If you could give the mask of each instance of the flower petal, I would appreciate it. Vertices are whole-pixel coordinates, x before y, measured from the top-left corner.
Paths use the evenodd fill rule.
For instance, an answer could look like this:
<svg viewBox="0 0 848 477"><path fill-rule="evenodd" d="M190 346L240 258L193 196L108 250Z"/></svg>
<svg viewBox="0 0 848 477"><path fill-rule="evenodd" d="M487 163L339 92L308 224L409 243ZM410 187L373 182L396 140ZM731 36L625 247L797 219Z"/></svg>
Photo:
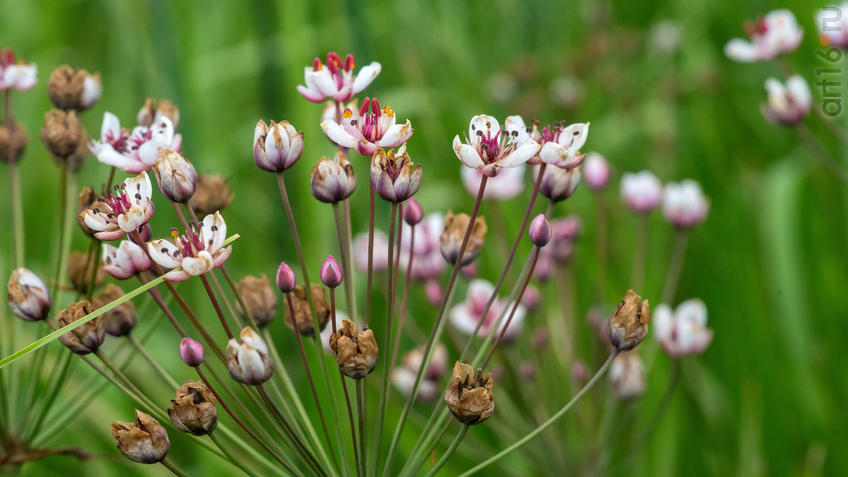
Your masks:
<svg viewBox="0 0 848 477"><path fill-rule="evenodd" d="M162 267L170 269L180 266L182 256L177 246L168 240L162 239L158 239L147 243L147 248L150 255L153 260Z"/></svg>
<svg viewBox="0 0 848 477"><path fill-rule="evenodd" d="M484 161L480 157L475 148L470 145L461 142L458 135L456 135L452 145L455 153L462 163L468 167L476 169L480 168L484 165Z"/></svg>
<svg viewBox="0 0 848 477"><path fill-rule="evenodd" d="M357 94L363 90L374 80L381 70L381 64L377 62L373 62L360 69L359 73L357 74L352 86L352 94Z"/></svg>
<svg viewBox="0 0 848 477"><path fill-rule="evenodd" d="M350 148L355 146L358 141L355 137L350 134L341 126L333 120L328 120L321 123L321 127L326 136L335 143L340 146Z"/></svg>
<svg viewBox="0 0 848 477"><path fill-rule="evenodd" d="M205 217L202 222L201 237L203 241L203 245L210 253L214 253L219 250L226 238L227 230L226 224L220 213L216 211L214 214L210 214Z"/></svg>

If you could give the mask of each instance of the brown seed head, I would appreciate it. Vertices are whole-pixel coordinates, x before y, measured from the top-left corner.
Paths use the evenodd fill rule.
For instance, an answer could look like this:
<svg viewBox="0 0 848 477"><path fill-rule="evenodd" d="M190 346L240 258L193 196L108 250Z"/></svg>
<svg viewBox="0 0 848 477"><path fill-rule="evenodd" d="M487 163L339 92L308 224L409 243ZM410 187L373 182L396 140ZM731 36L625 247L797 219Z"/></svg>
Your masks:
<svg viewBox="0 0 848 477"><path fill-rule="evenodd" d="M0 124L0 162L9 163L10 159L16 162L20 159L24 152L28 141L27 131L20 122L14 121L11 126L5 124Z"/></svg>
<svg viewBox="0 0 848 477"><path fill-rule="evenodd" d="M440 247L443 258L450 264L455 264L458 257L462 242L467 228L470 222L470 216L466 214L462 213L455 215L449 210L444 218L444 228L440 238ZM484 244L485 235L487 231L487 226L483 217L478 217L473 225L470 237L463 256L462 266L466 266L474 261L480 253Z"/></svg>
<svg viewBox="0 0 848 477"><path fill-rule="evenodd" d="M166 99L159 99L158 102L152 98L147 98L144 104L137 114L137 121L139 125L148 127L156 121L157 117L163 116L169 118L176 130L178 125L180 116L179 109L170 101Z"/></svg>
<svg viewBox="0 0 848 477"><path fill-rule="evenodd" d="M291 298L296 320L301 334L305 336L312 336L315 331L308 302L306 298L305 289L305 285L297 285L293 292L289 294ZM311 289L317 317L320 328L319 331L323 330L329 320L330 310L326 297L326 293L323 286L316 284L312 284ZM284 303L284 319L287 326L293 329L293 322L288 303ZM285 300L289 300L286 296Z"/></svg>
<svg viewBox="0 0 848 477"><path fill-rule="evenodd" d="M136 420L132 422L112 422L112 436L117 442L117 448L123 455L136 462L146 464L152 464L157 463L164 459L170 448L170 442L165 428L149 415L136 409Z"/></svg>
<svg viewBox="0 0 848 477"><path fill-rule="evenodd" d="M330 337L330 348L336 358L339 368L345 375L354 379L359 379L363 378L372 372L376 365L378 357L378 347L372 331L370 329L359 331L356 324L349 320L343 320L341 328Z"/></svg>
<svg viewBox="0 0 848 477"><path fill-rule="evenodd" d="M101 315L102 325L107 334L118 337L128 335L134 327L137 321L137 317L135 308L131 300L130 300ZM124 295L123 289L114 284L109 284L105 289L95 296L92 301L93 308L97 309L108 304L113 301L118 299Z"/></svg>
<svg viewBox="0 0 848 477"><path fill-rule="evenodd" d="M494 408L493 381L491 373L482 374L481 370L475 371L470 365L456 361L451 383L445 394L445 402L456 419L465 424L471 425L479 423L487 419L493 414Z"/></svg>
<svg viewBox="0 0 848 477"><path fill-rule="evenodd" d="M217 426L217 415L216 400L213 394L203 382L193 381L188 381L178 389L169 409L168 414L174 426L184 432L199 436L211 433Z"/></svg>
<svg viewBox="0 0 848 477"><path fill-rule="evenodd" d="M270 322L276 314L277 308L277 297L267 276L263 273L260 277L252 276L246 276L236 285L238 292L244 301L248 312L253 318L258 326L263 326ZM244 310L239 303L238 306L239 313L246 318Z"/></svg>
<svg viewBox="0 0 848 477"><path fill-rule="evenodd" d="M45 123L41 130L41 137L45 146L52 155L58 159L65 159L76 152L80 143L86 141L86 134L74 111L67 112L54 109L45 113Z"/></svg>
<svg viewBox="0 0 848 477"><path fill-rule="evenodd" d="M189 200L189 204L200 218L218 211L222 211L233 201L233 193L229 185L228 180L223 178L220 174L198 174L194 195Z"/></svg>
<svg viewBox="0 0 848 477"><path fill-rule="evenodd" d="M632 290L629 290L622 301L616 308L609 320L609 336L610 342L618 351L624 351L632 349L638 345L646 335L651 317L648 300L644 300Z"/></svg>
<svg viewBox="0 0 848 477"><path fill-rule="evenodd" d="M103 329L101 319L98 317L59 337L59 341L69 348L72 352L82 355L95 352L102 343L105 337L105 330ZM59 314L57 320L60 327L63 327L82 318L93 310L90 301L85 300L72 303Z"/></svg>

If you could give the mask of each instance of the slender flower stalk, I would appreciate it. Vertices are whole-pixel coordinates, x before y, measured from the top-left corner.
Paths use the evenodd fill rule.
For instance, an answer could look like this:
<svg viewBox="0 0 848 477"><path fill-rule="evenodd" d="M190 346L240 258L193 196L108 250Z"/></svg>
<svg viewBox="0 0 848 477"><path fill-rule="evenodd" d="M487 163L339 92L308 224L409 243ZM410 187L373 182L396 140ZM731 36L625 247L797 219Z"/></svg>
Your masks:
<svg viewBox="0 0 848 477"><path fill-rule="evenodd" d="M631 288L638 290L642 289L646 272L648 248L649 242L650 216L646 214L638 216L638 229L635 248L633 263L631 274Z"/></svg>
<svg viewBox="0 0 848 477"><path fill-rule="evenodd" d="M200 278L203 284L207 294L210 300L221 323L223 328L229 339L233 339L233 334L227 322L220 305L218 301L215 296L205 275L200 275Z"/></svg>
<svg viewBox="0 0 848 477"><path fill-rule="evenodd" d="M394 311L395 291L394 281L395 269L394 265L395 259L394 249L395 245L395 227L398 220L398 205L395 203L391 203L390 210L388 248L388 273L387 280L388 300L386 313L385 330L386 350L391 349L392 316ZM387 400L390 369L389 364L389 360L383 358L383 365L380 392L380 397L376 425L376 436L373 444L375 447L375 455L379 455L379 446L382 440L383 428L384 420L387 409Z"/></svg>
<svg viewBox="0 0 848 477"><path fill-rule="evenodd" d="M344 375L339 368L339 374L345 398L353 446L355 463L359 477L364 476L364 470L361 465L357 443L357 439L352 407L349 394ZM329 290L332 331L335 335L337 331L336 320L335 290L332 286Z"/></svg>
<svg viewBox="0 0 848 477"><path fill-rule="evenodd" d="M797 124L796 129L806 145L823 164L839 179L848 187L848 173L823 147L803 124Z"/></svg>
<svg viewBox="0 0 848 477"><path fill-rule="evenodd" d="M375 186L369 180L369 219L368 242L367 271L366 286L365 319L366 325L370 325L372 295L373 275L373 267L374 263L373 259L374 247L375 219Z"/></svg>
<svg viewBox="0 0 848 477"><path fill-rule="evenodd" d="M332 204L337 235L344 276L345 297L349 313L355 317L356 304L355 303L355 295L351 281L352 273L349 260L350 246L347 240L347 236L345 228L341 220L338 204L336 203ZM333 327L335 327L335 319L332 318ZM334 314L336 310L331 306ZM331 298L334 296L331 291Z"/></svg>
<svg viewBox="0 0 848 477"><path fill-rule="evenodd" d="M400 415L385 462L382 475L388 475L391 467L392 458L410 410L417 397L424 374L432 358L436 340L440 336L444 326L443 319L449 303L451 299L468 243L477 218L488 178L485 174L481 179L480 185L470 219L447 285L441 305L424 351L424 360L417 373L415 382Z"/></svg>
<svg viewBox="0 0 848 477"><path fill-rule="evenodd" d="M543 432L569 411L600 379L608 369L618 352L613 351L602 366L596 373L572 399L545 422L510 446L467 471L461 474L460 477L467 477L474 474L496 462L513 451L521 447L535 437Z"/></svg>
<svg viewBox="0 0 848 477"><path fill-rule="evenodd" d="M14 262L16 267L20 267L24 266L25 244L23 218L23 206L21 194L20 182L16 164L17 160L10 144L9 150L1 152L7 154L7 158L9 166L9 187L12 209ZM11 102L11 89L7 89L5 93L5 113L4 124L10 128L14 125ZM63 208L61 213L64 214L64 208Z"/></svg>
<svg viewBox="0 0 848 477"><path fill-rule="evenodd" d="M676 235L668 270L666 274L666 279L662 295L661 303L672 303L678 286L687 247L688 232L684 229L677 229Z"/></svg>
<svg viewBox="0 0 848 477"><path fill-rule="evenodd" d="M437 463L430 470L425 477L432 477L436 475L456 449L464 437L470 426L467 424L462 424L461 428L448 448Z"/></svg>
<svg viewBox="0 0 848 477"><path fill-rule="evenodd" d="M398 324L391 355L390 369L394 369L399 348L399 344L402 336L403 327L406 315L406 311L412 272L415 246L415 230L416 222L410 225L410 235L409 254L407 266L401 305Z"/></svg>

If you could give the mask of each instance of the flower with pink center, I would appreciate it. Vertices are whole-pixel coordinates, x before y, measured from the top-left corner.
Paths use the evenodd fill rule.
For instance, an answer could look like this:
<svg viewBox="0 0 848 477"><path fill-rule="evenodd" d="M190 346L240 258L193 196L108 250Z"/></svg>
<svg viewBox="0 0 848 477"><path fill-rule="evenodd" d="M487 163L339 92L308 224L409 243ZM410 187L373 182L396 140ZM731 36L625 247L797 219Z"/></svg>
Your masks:
<svg viewBox="0 0 848 477"><path fill-rule="evenodd" d="M452 145L455 153L462 163L469 168L478 169L484 175L488 177L494 177L504 168L516 167L525 163L538 153L541 146L531 139L525 128L522 128L523 122L519 116L510 116L507 120L507 129L501 129L499 122L494 117L487 115L478 115L471 118L468 134L463 142L457 134Z"/></svg>
<svg viewBox="0 0 848 477"><path fill-rule="evenodd" d="M812 97L810 89L806 81L801 76L793 75L787 79L785 85L775 78L768 78L765 83L768 96L767 102L761 105L762 114L770 123L786 126L794 126L803 121L810 111L812 104Z"/></svg>
<svg viewBox="0 0 848 477"><path fill-rule="evenodd" d="M731 39L725 46L724 51L726 56L733 60L741 62L750 62L771 60L783 53L788 53L794 51L802 41L803 33L791 11L784 9L772 11L754 22L746 22L745 29L751 41L738 38Z"/></svg>
<svg viewBox="0 0 848 477"><path fill-rule="evenodd" d="M322 129L329 139L339 146L349 148L354 148L359 154L369 156L375 153L380 148L389 149L405 144L414 132L409 119L403 124L397 124L394 111L388 106L381 109L377 99L366 97L358 111L346 107L342 115L341 124L334 119L324 120L321 124Z"/></svg>
<svg viewBox="0 0 848 477"><path fill-rule="evenodd" d="M610 179L611 173L609 164L605 158L601 154L594 152L590 152L587 156L582 168L584 179L588 187L595 191L599 191L605 188Z"/></svg>
<svg viewBox="0 0 848 477"><path fill-rule="evenodd" d="M485 306L494 291L494 287L490 282L480 279L471 280L468 288L466 300L452 308L450 318L452 325L463 334L471 335L481 319L483 322L478 332L477 336L485 338L496 324L500 316L504 315L498 329L498 333L502 332L507 320L507 316L511 311L513 304L497 297L484 317ZM519 305L503 338L505 341L516 337L523 328L523 321L525 313L524 305Z"/></svg>
<svg viewBox="0 0 848 477"><path fill-rule="evenodd" d="M705 219L709 209L709 202L703 194L699 185L695 180L688 179L678 183L669 183L665 188L663 200L663 212L666 218L670 223L679 228L690 228L700 223Z"/></svg>
<svg viewBox="0 0 848 477"><path fill-rule="evenodd" d="M150 127L138 126L130 132L121 128L118 118L110 112L105 112L101 128L101 141L92 140L89 146L90 151L102 163L119 168L128 173L137 173L146 171L155 166L159 148L169 149L178 152L182 141L181 135L175 133L171 120L165 116L160 116Z"/></svg>
<svg viewBox="0 0 848 477"><path fill-rule="evenodd" d="M371 160L370 177L371 182L382 199L394 203L404 202L415 194L420 187L422 176L421 165L412 162L406 150L405 144L398 149L397 153L391 149L387 152L381 147L374 153Z"/></svg>
<svg viewBox="0 0 848 477"><path fill-rule="evenodd" d="M85 223L94 233L94 237L103 241L117 240L127 234L138 230L150 220L154 213L155 207L151 198L152 186L146 171L136 176L128 178L120 185L116 185L113 195L98 200L104 203L103 207L88 209L83 212L83 219Z"/></svg>
<svg viewBox="0 0 848 477"><path fill-rule="evenodd" d="M388 263L387 253L388 247L388 240L386 235L382 231L374 230L373 245L372 270L376 272L387 269ZM363 233L355 237L353 245L353 256L355 267L364 273L368 272L368 256L369 242L367 233Z"/></svg>
<svg viewBox="0 0 848 477"><path fill-rule="evenodd" d="M167 281L183 281L193 276L202 275L222 265L231 254L232 246L222 247L225 240L227 231L226 224L219 212L205 216L201 224L192 223L184 235L178 236L175 228L172 232L173 242L165 239L154 240L147 243L148 251L152 259L161 266L172 270L164 275Z"/></svg>
<svg viewBox="0 0 848 477"><path fill-rule="evenodd" d="M519 195L523 190L525 186L524 177L526 167L522 166L504 169L496 176L489 178L486 188L483 195L483 199L492 200L506 200L511 199ZM476 197L480 183L484 174L480 169L474 169L463 166L461 168L461 175L465 188L472 196Z"/></svg>
<svg viewBox="0 0 848 477"><path fill-rule="evenodd" d="M13 89L23 91L31 88L37 83L37 66L34 64L27 64L21 61L16 62L13 50L0 50L0 90L4 90Z"/></svg>
<svg viewBox="0 0 848 477"><path fill-rule="evenodd" d="M102 244L102 269L115 278L121 280L129 278L148 270L152 264L150 259L142 248L134 242L127 240L123 240L118 247L106 243Z"/></svg>
<svg viewBox="0 0 848 477"><path fill-rule="evenodd" d="M656 339L666 353L673 357L678 357L702 353L708 347L713 338L713 331L706 328L707 316L707 310L704 302L699 299L690 299L683 302L674 310L664 304L659 305L654 311L652 323Z"/></svg>
<svg viewBox="0 0 848 477"><path fill-rule="evenodd" d="M445 267L445 262L441 255L440 246L440 236L444 226L443 213L435 212L426 216L414 229L414 245L411 239L413 233L411 227L404 222L401 239L400 266L407 271L410 252L414 256L410 273L412 279L422 281L438 278Z"/></svg>
<svg viewBox="0 0 848 477"><path fill-rule="evenodd" d="M362 91L374 80L381 70L381 63L373 62L360 69L356 75L353 74L355 64L354 57L348 54L343 63L339 55L333 51L326 55L326 65L316 56L311 67L306 67L304 74L305 86L301 85L297 86L297 91L306 99L312 102L320 102L330 99L343 102L349 101L355 95Z"/></svg>
<svg viewBox="0 0 848 477"><path fill-rule="evenodd" d="M641 213L647 213L654 209L661 203L663 194L663 188L659 179L653 174L646 170L636 173L626 173L622 175L621 182L621 196L624 201L634 212Z"/></svg>
<svg viewBox="0 0 848 477"><path fill-rule="evenodd" d="M815 18L815 22L820 34L819 38L823 45L832 47L845 49L848 48L848 2L843 2L840 6L831 5L817 12Z"/></svg>
<svg viewBox="0 0 848 477"><path fill-rule="evenodd" d="M560 168L571 169L580 165L586 157L580 151L588 137L589 123L576 123L569 125L563 121L539 129L539 123L534 123L530 138L542 146L538 154L539 159L543 162Z"/></svg>

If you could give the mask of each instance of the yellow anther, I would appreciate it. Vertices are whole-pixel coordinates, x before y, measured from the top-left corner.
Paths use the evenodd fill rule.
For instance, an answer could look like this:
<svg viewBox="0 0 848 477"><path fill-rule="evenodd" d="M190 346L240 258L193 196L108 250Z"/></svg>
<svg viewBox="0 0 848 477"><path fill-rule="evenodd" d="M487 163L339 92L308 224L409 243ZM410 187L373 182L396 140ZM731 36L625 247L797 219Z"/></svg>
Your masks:
<svg viewBox="0 0 848 477"><path fill-rule="evenodd" d="M172 237L172 238L176 239L178 236L178 232L176 230L172 230L170 234Z"/></svg>
<svg viewBox="0 0 848 477"><path fill-rule="evenodd" d="M393 117L394 115L393 111L392 110L389 106L385 106L387 107L384 107L383 112L390 117Z"/></svg>
<svg viewBox="0 0 848 477"><path fill-rule="evenodd" d="M351 118L352 116L352 111L348 108L347 107L343 113L343 117L347 119Z"/></svg>
<svg viewBox="0 0 848 477"><path fill-rule="evenodd" d="M391 148L387 153L387 157L391 159L392 158L393 158L395 153L393 149L392 151Z"/></svg>

